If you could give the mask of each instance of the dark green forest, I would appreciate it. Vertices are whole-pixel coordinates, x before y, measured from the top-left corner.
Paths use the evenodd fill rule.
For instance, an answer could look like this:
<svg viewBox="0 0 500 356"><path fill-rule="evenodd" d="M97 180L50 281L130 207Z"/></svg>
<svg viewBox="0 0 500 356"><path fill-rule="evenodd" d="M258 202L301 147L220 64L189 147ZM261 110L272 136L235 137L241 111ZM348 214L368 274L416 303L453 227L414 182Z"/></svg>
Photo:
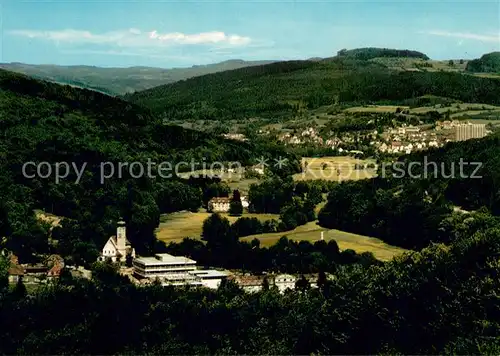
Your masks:
<svg viewBox="0 0 500 356"><path fill-rule="evenodd" d="M458 73L442 72L402 72L390 70L384 66L370 61L339 57L322 61L289 61L240 69L198 77L125 96L126 100L147 107L167 120L174 118L181 120L225 120L258 117L278 119L296 115L301 105L311 109L327 105L350 105L384 103L401 104L425 95L434 95L467 102L476 102L488 104L499 104L500 80L475 77Z"/></svg>
<svg viewBox="0 0 500 356"><path fill-rule="evenodd" d="M28 292L22 282L10 287L7 281L8 260L0 254L0 354L281 354L327 355L332 354L498 354L500 350L500 281L498 277L500 246L500 138L497 134L484 139L448 144L441 148L406 156L379 168L379 178L343 183L293 183L290 176L299 169L298 157L280 144L259 139L248 142L226 141L217 136L169 125L169 121L202 119L221 120L258 116L274 118L293 114L304 104L311 109L324 105L386 102L393 103L413 102L427 94L468 102L500 104L500 81L453 73L394 72L379 64L340 56L326 61L302 61L282 62L207 75L127 96L127 101L91 91L48 83L0 70L0 227L1 247L16 253L22 262L35 262L43 255L60 253L68 263L92 268L92 280L73 278L66 269L58 281ZM230 193L219 180L206 178L135 178L130 171L101 183L100 164L126 162L237 161L251 166L260 155L271 159L283 155L292 163L286 170L273 172L249 191L254 211L280 213L280 223L271 220L262 223L243 216L233 224L215 213L204 223L202 241L190 239L166 246L156 240L154 232L161 214L181 210L197 210L213 196ZM133 285L109 263L94 263L103 242L112 234L119 216L127 222L127 235L140 255L166 251L196 259L202 265L236 269L246 272L318 273L318 289L299 283L294 290L281 294L273 287L254 294L245 293L234 283L226 280L218 290ZM325 192L329 198L318 217L320 226L368 235L412 251L389 262L376 261L372 255L340 250L337 242L293 242L284 237L275 245L264 249L257 240L242 243L238 238L260 232L285 231L315 219L314 209ZM80 168L87 164L80 181L74 170L58 183L53 176L28 178L21 171L25 162L48 162L53 169L58 162L71 162ZM372 129L395 118L389 114L370 124L355 116L343 126L333 125L328 128L340 131L352 128ZM62 224L51 231L35 219L35 208L63 217ZM416 162L421 162L410 175L400 173ZM469 162L459 173L458 163Z"/></svg>
<svg viewBox="0 0 500 356"><path fill-rule="evenodd" d="M484 139L450 143L441 148L404 156L397 162L379 166L379 177L367 181L347 182L337 185L330 190L328 202L319 215L319 221L322 226L378 237L390 244L412 249L420 249L434 242L450 242L450 236L442 233L448 218L456 207L466 211L485 210L496 216L500 215L500 165L499 156L500 138L497 134Z"/></svg>
<svg viewBox="0 0 500 356"><path fill-rule="evenodd" d="M333 280L319 280L319 289L310 289L307 285L297 286L295 291L280 294L272 288L255 294L245 294L232 282L225 283L217 291L163 287L159 285L137 288L115 273L111 265L94 265L92 281L74 279L64 274L56 285L44 287L29 296L20 284L9 293L6 289L5 270L1 268L0 309L0 352L6 354L213 354L221 355L240 354L383 354L499 354L499 346L498 255L500 251L498 225L477 229L474 225L459 224L451 232L458 237L449 245L438 244L379 266L364 267L360 265L338 270Z"/></svg>
<svg viewBox="0 0 500 356"><path fill-rule="evenodd" d="M111 95L119 95L139 91L201 75L250 66L270 63L274 61L255 61L230 60L207 65L200 65L187 68L165 68L145 67L111 68L79 65L73 66L39 65L20 63L1 63L0 68L7 70L24 74L40 79L63 84L67 84L87 89L91 89Z"/></svg>
<svg viewBox="0 0 500 356"><path fill-rule="evenodd" d="M101 246L114 229L115 222L121 215L128 223L129 238L141 254L151 253L157 244L154 234L161 213L183 210L195 210L201 206L203 193L199 186L189 181L177 178L174 173L171 179L162 179L153 168L151 180L146 173L136 179L138 172L123 168L121 177L116 168L113 176L105 180L101 180L101 162L111 162L117 168L120 162L140 162L146 167L148 159L155 163L169 162L173 165L178 162L218 162L238 161L242 164L254 164L257 157L281 155L294 161L294 157L287 155L279 145L273 143L256 145L225 140L176 126L165 125L162 119L154 116L147 110L126 102L92 91L38 81L5 71L0 71L0 111L2 118L0 152L0 236L5 236L4 247L14 252L24 261L36 259L37 254L58 253L76 260L79 264L94 261L98 253L97 246ZM72 167L66 178L56 182L54 174L44 178L37 175L32 165L25 173L34 178L27 178L23 172L25 162L47 162L54 171L58 162L66 162L80 169L86 164L80 181L76 184L77 174ZM63 217L62 227L54 229L53 234L58 246L49 243L48 230L35 221L34 208Z"/></svg>
<svg viewBox="0 0 500 356"><path fill-rule="evenodd" d="M470 61L467 64L466 71L476 73L500 73L500 52L493 52L491 53L484 54L481 58Z"/></svg>
<svg viewBox="0 0 500 356"><path fill-rule="evenodd" d="M429 57L423 53L417 51L409 50L403 50L384 48L379 48L369 47L367 48L360 48L349 50L344 49L338 52L337 56L351 58L361 60L369 60L375 58L382 58L387 57L396 58L400 57L405 58L419 58L425 60L429 60Z"/></svg>

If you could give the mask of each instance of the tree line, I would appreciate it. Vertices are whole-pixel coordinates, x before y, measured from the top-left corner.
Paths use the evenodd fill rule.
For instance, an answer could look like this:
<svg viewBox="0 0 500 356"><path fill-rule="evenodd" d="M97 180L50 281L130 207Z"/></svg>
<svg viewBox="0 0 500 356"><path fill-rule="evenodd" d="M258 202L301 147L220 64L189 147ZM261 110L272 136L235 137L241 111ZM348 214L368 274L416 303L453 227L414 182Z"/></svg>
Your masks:
<svg viewBox="0 0 500 356"><path fill-rule="evenodd" d="M7 354L315 354L499 354L498 297L497 256L500 251L499 224L479 227L464 222L456 226L449 224L457 238L449 245L437 244L418 252L410 253L385 264L365 266L359 264L340 268L332 281L325 281L316 289L299 288L281 294L273 287L254 294L246 294L232 282L223 283L218 290L166 287L155 285L144 287L133 286L125 277L117 275L112 266L98 263L94 266L92 280L75 279L65 272L59 281L28 294L20 287L9 291L6 286L6 262L0 269L0 352Z"/></svg>
<svg viewBox="0 0 500 356"><path fill-rule="evenodd" d="M0 236L5 237L1 244L15 253L22 262L34 262L45 254L58 253L77 263L90 263L115 229L114 223L122 216L127 223L129 238L139 254L147 255L153 252L158 244L154 234L161 214L181 210L197 210L212 194L210 184L179 178L173 173L171 178L162 178L153 170L153 177L126 169L118 173L120 163L141 163L145 168L148 161L159 163L197 162L197 164L216 162L238 162L243 166L256 164L257 158L282 156L293 162L297 161L296 157L285 152L284 147L276 143L259 142L255 143L236 142L171 125L141 107L96 92L34 80L21 75L0 70L0 106L1 110L0 173ZM65 162L80 169L85 167L77 184L77 173L72 169L67 177L57 183L53 174L47 177L39 175L35 169L22 172L25 162L47 162L53 170L58 162ZM39 223L34 213L35 209L62 217L61 226L52 230L46 225ZM115 175L102 182L102 162L108 162L115 167Z"/></svg>

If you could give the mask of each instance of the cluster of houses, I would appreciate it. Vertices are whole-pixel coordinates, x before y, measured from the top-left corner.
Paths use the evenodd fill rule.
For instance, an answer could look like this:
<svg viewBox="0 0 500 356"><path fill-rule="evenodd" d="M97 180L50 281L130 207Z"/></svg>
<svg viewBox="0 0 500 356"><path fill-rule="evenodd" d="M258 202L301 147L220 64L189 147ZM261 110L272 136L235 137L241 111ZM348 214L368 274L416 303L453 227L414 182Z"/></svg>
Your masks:
<svg viewBox="0 0 500 356"><path fill-rule="evenodd" d="M248 140L244 134L238 133L228 133L222 135L224 138L239 141L248 141Z"/></svg>
<svg viewBox="0 0 500 356"><path fill-rule="evenodd" d="M442 137L437 136L436 132L430 131L423 131L418 127L410 126L394 128L383 134L385 140L374 143L380 152L396 154L408 154L415 151L425 150L429 148L438 147L442 146L445 142Z"/></svg>
<svg viewBox="0 0 500 356"><path fill-rule="evenodd" d="M64 267L64 261L62 257L58 255L50 255L43 263L31 264L20 264L18 258L14 254L10 254L9 259L10 265L8 271L8 275L9 283L17 283L20 279L25 283L31 284L34 283L42 283L59 277Z"/></svg>
<svg viewBox="0 0 500 356"><path fill-rule="evenodd" d="M309 142L319 144L323 144L324 142L323 138L320 136L318 131L314 127L309 127L299 133L295 134L288 132L283 134L278 137L278 140L287 144L294 145L303 144L301 143Z"/></svg>
<svg viewBox="0 0 500 356"><path fill-rule="evenodd" d="M289 289L292 290L295 288L296 284L300 277L289 274L268 274L264 275L234 274L228 277L228 279L235 281L243 290L249 293L257 292L261 291L266 281L270 288L274 286L282 293ZM317 274L305 274L304 277L312 288L316 288L319 275ZM332 275L327 275L328 280L332 278Z"/></svg>
<svg viewBox="0 0 500 356"><path fill-rule="evenodd" d="M489 133L484 124L474 124L467 122L456 120L447 120L443 121L437 121L434 129L423 130L420 126L405 125L391 129L383 133L378 133L376 130L372 132L363 134L357 133L345 133L340 136L336 136L331 132L328 139L323 139L316 128L309 127L298 133L293 133L289 132L279 135L278 139L286 144L295 145L310 143L328 147L341 153L345 151L345 147L349 146L351 147L357 143L368 140L371 146L376 147L380 152L396 154L408 154L415 151L419 151L442 146L446 143L452 141L461 141L476 138L480 138L485 137Z"/></svg>
<svg viewBox="0 0 500 356"><path fill-rule="evenodd" d="M110 237L104 246L99 257L99 261L109 260L123 265L130 257L132 264L132 268L122 267L121 272L129 276L131 280L139 285L145 285L158 282L165 286L193 286L217 289L223 280L230 279L236 282L245 292L256 292L261 290L266 280L269 287L276 286L281 293L289 289L294 289L299 277L287 274L272 274L260 276L230 272L225 270L198 268L197 262L187 257L173 255L165 253L160 253L150 257L136 257L134 249L128 240L126 234L126 227L124 221L119 221L116 234ZM25 283L43 283L60 277L62 271L65 267L62 257L55 255L50 256L44 263L34 264L19 264L17 257L10 254L10 267L8 271L10 283L15 283L21 280ZM73 275L90 278L90 271L65 266ZM304 275L312 287L317 286L318 274Z"/></svg>

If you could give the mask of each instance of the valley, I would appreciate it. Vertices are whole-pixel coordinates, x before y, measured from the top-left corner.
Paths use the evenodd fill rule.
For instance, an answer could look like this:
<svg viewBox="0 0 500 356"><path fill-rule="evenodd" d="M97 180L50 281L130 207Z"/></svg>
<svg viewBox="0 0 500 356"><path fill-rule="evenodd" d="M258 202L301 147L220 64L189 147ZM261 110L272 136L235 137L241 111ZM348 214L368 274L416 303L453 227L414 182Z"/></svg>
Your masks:
<svg viewBox="0 0 500 356"><path fill-rule="evenodd" d="M273 354L498 354L498 263L500 224L500 86L498 56L494 51L479 58L436 60L417 50L366 47L339 51L336 55L300 60L228 60L208 65L166 69L143 66L121 68L88 66L0 64L0 252L0 354ZM138 52L175 50L175 46L214 45L211 54L247 45L266 47L254 38L217 32L194 35L179 33L162 34L131 29L97 35L87 31L81 36L96 46L115 41ZM16 32L37 39L77 42L81 32ZM103 179L102 165L127 167ZM53 179L63 165L85 168Z"/></svg>

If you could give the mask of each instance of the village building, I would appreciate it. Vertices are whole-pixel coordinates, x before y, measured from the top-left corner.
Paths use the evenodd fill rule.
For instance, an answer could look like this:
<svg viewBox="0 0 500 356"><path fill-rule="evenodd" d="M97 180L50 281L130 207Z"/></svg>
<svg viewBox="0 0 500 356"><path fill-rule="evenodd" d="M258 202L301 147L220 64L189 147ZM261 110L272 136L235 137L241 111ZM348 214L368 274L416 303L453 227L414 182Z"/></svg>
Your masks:
<svg viewBox="0 0 500 356"><path fill-rule="evenodd" d="M223 134L223 137L227 139L235 140L240 141L248 141L248 140L244 134L236 133L230 133L226 134Z"/></svg>
<svg viewBox="0 0 500 356"><path fill-rule="evenodd" d="M277 275L268 275L264 276L248 275L234 275L228 278L234 280L246 293L254 293L262 290L264 279L267 279L270 287L276 287L280 293L284 293L287 290L293 290L299 277L288 274L279 274ZM317 284L318 274L309 274L304 276L310 284L312 288L316 288ZM331 276L327 278L331 278Z"/></svg>
<svg viewBox="0 0 500 356"><path fill-rule="evenodd" d="M11 254L9 260L10 258L10 265L8 271L8 277L9 283L16 283L21 279L24 277L24 269L23 267L19 265L17 256Z"/></svg>
<svg viewBox="0 0 500 356"><path fill-rule="evenodd" d="M279 291L282 292L286 291L288 289L292 289L292 291L295 287L295 284L297 280L295 276L287 274L281 274L274 277L273 284L277 287L278 287Z"/></svg>
<svg viewBox="0 0 500 356"><path fill-rule="evenodd" d="M58 255L50 255L43 263L29 264L19 264L18 259L15 255L11 254L9 258L10 260L10 266L8 270L8 275L9 283L16 283L21 279L26 283L38 283L49 280L59 278L60 274L64 267L64 260Z"/></svg>
<svg viewBox="0 0 500 356"><path fill-rule="evenodd" d="M125 262L127 258L127 255L129 255L133 258L135 258L135 249L131 245L126 236L126 227L124 221L120 220L118 223L116 235L110 237L102 249L101 254L98 260L103 261L109 259L114 262Z"/></svg>
<svg viewBox="0 0 500 356"><path fill-rule="evenodd" d="M249 293L253 293L261 291L264 281L265 276L257 276L252 275L248 276L231 276L230 279L234 281L241 288L246 292ZM271 281L268 280L268 281L271 286Z"/></svg>
<svg viewBox="0 0 500 356"><path fill-rule="evenodd" d="M207 210L210 212L215 212L213 213L220 212L229 212L230 206L230 198L226 197L213 197L208 203Z"/></svg>
<svg viewBox="0 0 500 356"><path fill-rule="evenodd" d="M250 204L247 196L241 196L241 200L242 206L243 208L248 209L248 208Z"/></svg>
<svg viewBox="0 0 500 356"><path fill-rule="evenodd" d="M165 286L181 286L185 285L196 286L200 286L217 289L223 279L227 278L229 274L224 271L197 269L196 261L183 256L175 256L165 253L161 254L157 254L153 257L142 257L136 258L133 262L133 275L140 281L146 280L150 282L157 280Z"/></svg>

